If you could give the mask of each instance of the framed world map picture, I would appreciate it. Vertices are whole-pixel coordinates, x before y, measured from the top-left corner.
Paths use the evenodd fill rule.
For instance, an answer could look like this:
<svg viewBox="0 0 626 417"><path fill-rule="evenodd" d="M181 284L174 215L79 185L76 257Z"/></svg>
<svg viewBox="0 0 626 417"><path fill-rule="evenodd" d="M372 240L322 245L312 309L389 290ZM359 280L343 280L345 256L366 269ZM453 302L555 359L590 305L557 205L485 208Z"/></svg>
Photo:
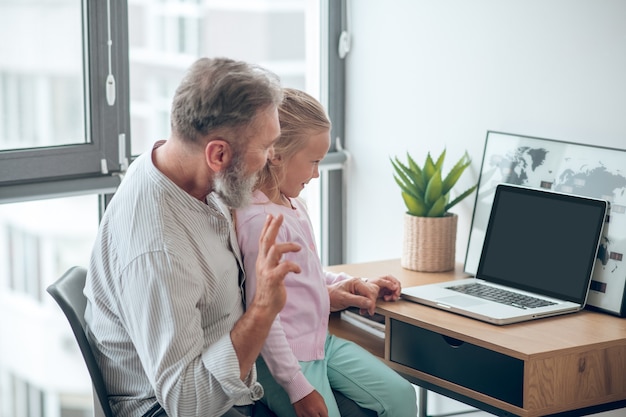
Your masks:
<svg viewBox="0 0 626 417"><path fill-rule="evenodd" d="M492 131L488 131L485 144L464 269L468 274L475 274L478 267L482 246L496 186L501 182L604 199L610 202L610 213L605 224L587 305L593 308L622 317L626 315L626 307L624 295L626 286L626 260L622 258L626 252L626 150L601 147ZM568 259L554 259L553 262L568 262Z"/></svg>

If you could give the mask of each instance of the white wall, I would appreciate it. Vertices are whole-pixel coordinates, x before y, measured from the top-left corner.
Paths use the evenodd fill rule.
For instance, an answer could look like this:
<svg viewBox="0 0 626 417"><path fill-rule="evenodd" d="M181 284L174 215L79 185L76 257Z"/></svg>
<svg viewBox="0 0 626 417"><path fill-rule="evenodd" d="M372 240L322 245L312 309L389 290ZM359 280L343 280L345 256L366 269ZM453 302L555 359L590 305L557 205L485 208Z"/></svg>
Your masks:
<svg viewBox="0 0 626 417"><path fill-rule="evenodd" d="M621 148L626 147L626 0L351 0L349 21L352 34L352 49L347 59L347 104L346 147L352 156L347 169L346 262L358 262L401 257L404 206L398 188L393 179L389 157L397 155L403 159L407 150L421 162L429 150L438 155L445 146L448 154L444 172L467 150L474 161L471 168L463 176L457 188L464 189L477 181L487 129L538 137ZM456 258L464 262L475 195L451 210L460 214Z"/></svg>

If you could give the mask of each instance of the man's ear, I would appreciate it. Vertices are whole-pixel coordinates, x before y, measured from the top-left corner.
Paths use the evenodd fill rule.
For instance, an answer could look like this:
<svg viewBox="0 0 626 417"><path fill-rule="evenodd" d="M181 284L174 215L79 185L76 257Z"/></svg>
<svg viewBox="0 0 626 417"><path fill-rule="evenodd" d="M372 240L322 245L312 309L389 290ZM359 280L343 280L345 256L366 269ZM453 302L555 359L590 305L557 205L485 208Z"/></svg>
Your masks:
<svg viewBox="0 0 626 417"><path fill-rule="evenodd" d="M205 148L205 157L207 164L213 172L218 172L227 167L232 159L232 150L229 144L225 140L219 139L215 139L208 142Z"/></svg>
<svg viewBox="0 0 626 417"><path fill-rule="evenodd" d="M271 165L279 166L282 161L282 157L280 155L274 154L274 156L270 159L268 160Z"/></svg>

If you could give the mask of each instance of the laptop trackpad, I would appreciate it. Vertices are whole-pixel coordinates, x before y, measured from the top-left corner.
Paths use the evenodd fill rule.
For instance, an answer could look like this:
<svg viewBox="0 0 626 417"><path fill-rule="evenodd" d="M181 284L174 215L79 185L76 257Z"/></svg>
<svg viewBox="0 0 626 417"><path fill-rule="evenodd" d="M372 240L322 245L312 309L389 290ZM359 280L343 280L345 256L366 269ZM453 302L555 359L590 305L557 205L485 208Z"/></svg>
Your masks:
<svg viewBox="0 0 626 417"><path fill-rule="evenodd" d="M467 297L462 295L454 295L452 296L448 296L436 299L436 301L441 303L463 307L467 307L476 305L485 304L485 301L471 297Z"/></svg>

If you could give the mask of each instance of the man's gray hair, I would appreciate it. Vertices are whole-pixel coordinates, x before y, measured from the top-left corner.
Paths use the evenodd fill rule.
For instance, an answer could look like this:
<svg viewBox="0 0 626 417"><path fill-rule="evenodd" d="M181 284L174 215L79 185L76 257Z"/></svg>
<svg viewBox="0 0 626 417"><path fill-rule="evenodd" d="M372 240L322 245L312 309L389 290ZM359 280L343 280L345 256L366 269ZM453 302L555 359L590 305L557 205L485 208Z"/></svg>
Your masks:
<svg viewBox="0 0 626 417"><path fill-rule="evenodd" d="M252 122L258 111L271 106L278 106L284 97L278 76L258 66L243 62L225 58L200 58L192 65L178 87L174 95L171 113L171 128L176 135L189 142L198 143L202 137L219 128L230 128L237 129L246 127Z"/></svg>

